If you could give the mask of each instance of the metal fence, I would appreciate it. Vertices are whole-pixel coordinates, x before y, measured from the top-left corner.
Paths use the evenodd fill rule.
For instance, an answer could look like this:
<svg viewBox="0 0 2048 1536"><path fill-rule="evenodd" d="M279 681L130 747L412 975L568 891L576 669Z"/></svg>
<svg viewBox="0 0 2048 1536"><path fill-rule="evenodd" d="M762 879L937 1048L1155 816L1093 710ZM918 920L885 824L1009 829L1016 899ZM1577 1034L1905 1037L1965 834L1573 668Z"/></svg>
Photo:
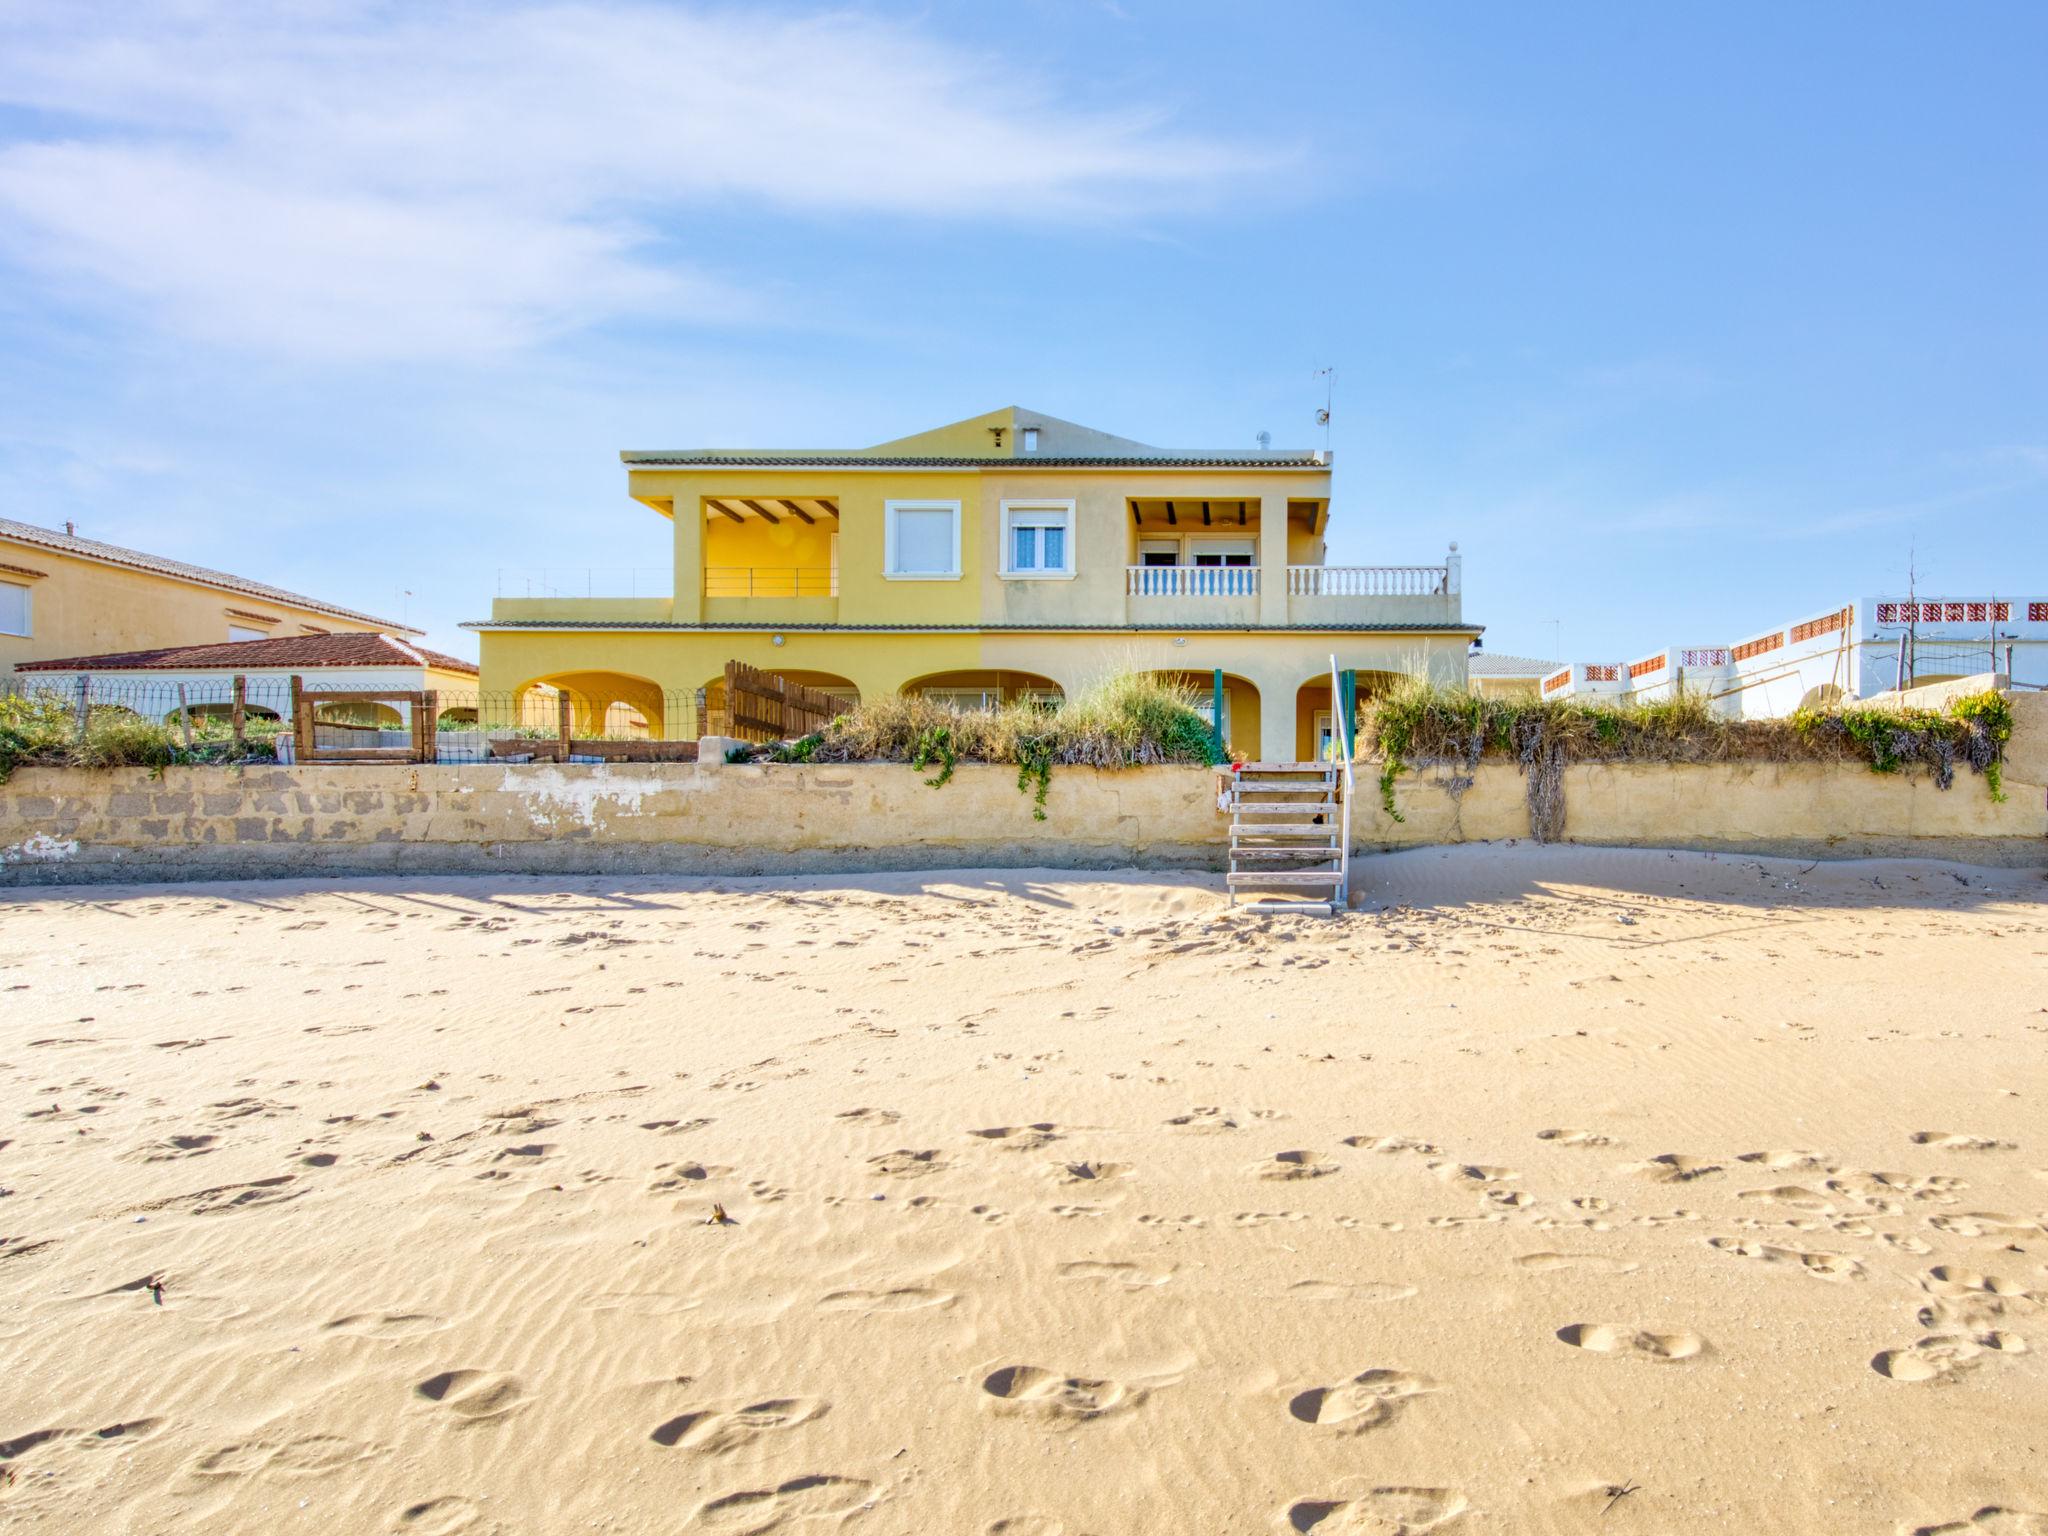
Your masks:
<svg viewBox="0 0 2048 1536"><path fill-rule="evenodd" d="M537 688L518 693L436 690L432 728L434 760L445 763L589 758L622 760L682 757L703 732L702 690L648 694L630 701L597 699ZM67 722L71 739L115 723L145 722L168 730L175 744L221 749L235 740L237 714L243 740L287 758L291 753L293 698L289 679L256 677L175 681L86 678L57 687L28 673L0 679L0 693L25 702L54 722ZM420 745L410 703L311 700L313 745L318 748L405 749ZM317 673L302 677L308 691L321 688Z"/></svg>

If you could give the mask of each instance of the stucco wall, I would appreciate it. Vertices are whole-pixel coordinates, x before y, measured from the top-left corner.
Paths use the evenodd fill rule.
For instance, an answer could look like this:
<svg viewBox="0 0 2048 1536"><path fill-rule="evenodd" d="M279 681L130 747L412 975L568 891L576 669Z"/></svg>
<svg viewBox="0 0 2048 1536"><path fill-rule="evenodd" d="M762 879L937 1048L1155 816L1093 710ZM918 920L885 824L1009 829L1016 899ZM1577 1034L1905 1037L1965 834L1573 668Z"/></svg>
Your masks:
<svg viewBox="0 0 2048 1536"><path fill-rule="evenodd" d="M317 766L169 771L24 769L0 789L0 884L407 871L743 873L992 866L1222 866L1226 836L1207 769L1055 770L1045 823L1036 821L1011 769L963 765L941 790L904 766L657 765ZM2048 789L2008 768L2006 802L1993 803L1982 780L1964 771L1945 793L1923 777L1879 776L1858 767L1801 765L1575 767L1566 771L1567 838L1584 843L1790 853L1814 857L1907 854L2048 867ZM1461 796L1428 774L1405 777L1396 792L1402 823L1381 812L1374 773L1361 773L1353 827L1361 850L1528 836L1524 780L1512 765L1487 764Z"/></svg>

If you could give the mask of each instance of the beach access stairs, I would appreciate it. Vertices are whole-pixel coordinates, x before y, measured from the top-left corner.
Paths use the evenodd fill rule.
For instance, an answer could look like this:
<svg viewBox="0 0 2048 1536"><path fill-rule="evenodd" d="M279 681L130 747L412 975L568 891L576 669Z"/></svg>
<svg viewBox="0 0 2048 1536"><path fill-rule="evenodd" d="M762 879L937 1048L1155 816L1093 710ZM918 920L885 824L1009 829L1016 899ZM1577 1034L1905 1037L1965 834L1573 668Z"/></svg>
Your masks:
<svg viewBox="0 0 2048 1536"><path fill-rule="evenodd" d="M1244 891L1268 891L1280 894L1257 902L1258 910L1335 914L1348 906L1349 842L1348 765L1336 762L1247 762L1233 765L1223 789L1220 806L1230 817L1228 887L1232 907Z"/></svg>

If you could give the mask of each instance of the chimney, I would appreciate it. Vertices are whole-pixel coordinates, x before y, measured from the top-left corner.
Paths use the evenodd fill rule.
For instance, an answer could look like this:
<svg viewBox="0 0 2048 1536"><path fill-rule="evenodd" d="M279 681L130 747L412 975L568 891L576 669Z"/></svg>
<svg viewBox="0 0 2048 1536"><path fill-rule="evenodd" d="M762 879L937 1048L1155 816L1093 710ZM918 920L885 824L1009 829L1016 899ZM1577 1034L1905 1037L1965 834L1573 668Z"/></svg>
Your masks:
<svg viewBox="0 0 2048 1536"><path fill-rule="evenodd" d="M65 532L67 536L76 537L75 522L67 520L64 526Z"/></svg>

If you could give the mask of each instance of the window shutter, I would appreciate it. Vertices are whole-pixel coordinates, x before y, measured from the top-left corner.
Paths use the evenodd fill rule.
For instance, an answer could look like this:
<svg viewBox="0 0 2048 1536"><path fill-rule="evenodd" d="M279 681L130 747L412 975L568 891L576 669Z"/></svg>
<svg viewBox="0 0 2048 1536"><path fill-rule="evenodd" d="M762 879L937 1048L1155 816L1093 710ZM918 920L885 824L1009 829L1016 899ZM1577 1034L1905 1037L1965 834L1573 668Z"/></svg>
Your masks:
<svg viewBox="0 0 2048 1536"><path fill-rule="evenodd" d="M953 567L953 520L956 514L949 509L901 508L896 511L896 574L951 574Z"/></svg>

